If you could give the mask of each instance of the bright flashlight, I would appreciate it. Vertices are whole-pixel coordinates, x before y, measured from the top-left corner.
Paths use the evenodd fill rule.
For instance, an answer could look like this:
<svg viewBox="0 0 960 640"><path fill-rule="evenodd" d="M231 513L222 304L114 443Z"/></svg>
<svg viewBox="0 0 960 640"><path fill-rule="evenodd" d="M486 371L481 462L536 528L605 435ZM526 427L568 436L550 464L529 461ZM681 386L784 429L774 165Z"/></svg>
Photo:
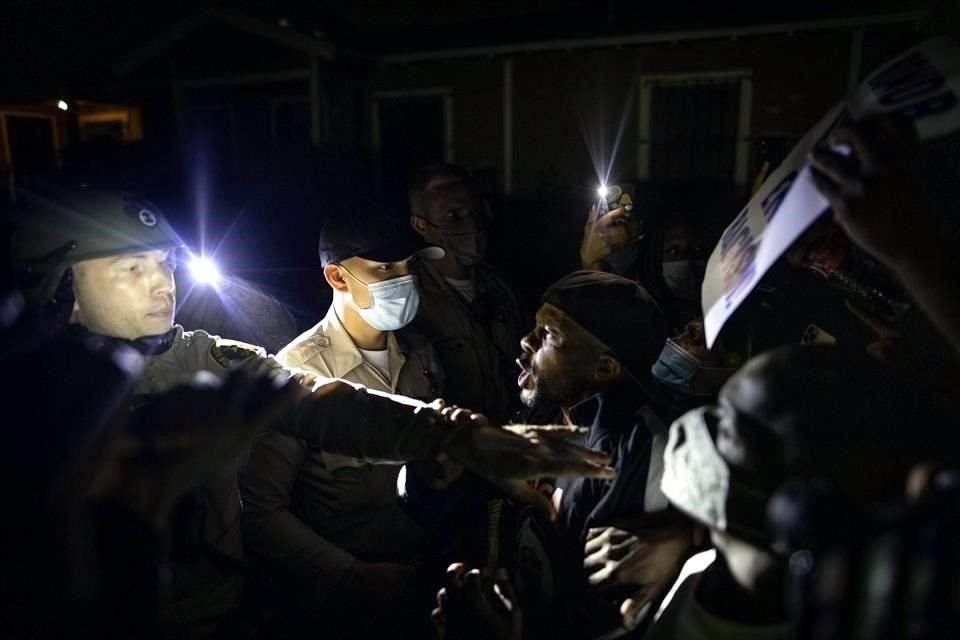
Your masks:
<svg viewBox="0 0 960 640"><path fill-rule="evenodd" d="M194 279L198 283L213 285L217 284L220 278L219 270L213 261L206 257L196 257L190 261L189 266Z"/></svg>
<svg viewBox="0 0 960 640"><path fill-rule="evenodd" d="M58 101L57 106L60 110L65 111L69 110L69 106L66 101L62 99Z"/></svg>
<svg viewBox="0 0 960 640"><path fill-rule="evenodd" d="M608 195L609 191L608 187L604 184L598 188L597 192L599 197L604 198Z"/></svg>

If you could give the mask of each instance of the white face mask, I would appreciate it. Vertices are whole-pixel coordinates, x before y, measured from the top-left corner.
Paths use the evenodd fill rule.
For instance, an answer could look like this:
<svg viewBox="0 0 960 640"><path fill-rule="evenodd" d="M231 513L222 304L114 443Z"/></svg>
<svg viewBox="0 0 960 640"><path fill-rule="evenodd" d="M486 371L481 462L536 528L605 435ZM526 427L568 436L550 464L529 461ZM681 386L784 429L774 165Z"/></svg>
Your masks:
<svg viewBox="0 0 960 640"><path fill-rule="evenodd" d="M717 450L707 426L706 414L710 411L710 407L700 407L679 417L670 427L668 441L663 456L664 468L661 480L661 490L674 506L705 523L722 531L727 529L727 502L730 480L730 468Z"/></svg>
<svg viewBox="0 0 960 640"><path fill-rule="evenodd" d="M472 266L482 261L486 248L487 239L486 232L482 230L468 233L445 233L443 237L443 245L446 252L454 257L458 264L465 266Z"/></svg>
<svg viewBox="0 0 960 640"><path fill-rule="evenodd" d="M392 331L400 329L410 323L416 315L419 307L420 297L415 275L408 275L365 285L370 295L370 305L366 308L355 307L363 320L373 328L382 331Z"/></svg>

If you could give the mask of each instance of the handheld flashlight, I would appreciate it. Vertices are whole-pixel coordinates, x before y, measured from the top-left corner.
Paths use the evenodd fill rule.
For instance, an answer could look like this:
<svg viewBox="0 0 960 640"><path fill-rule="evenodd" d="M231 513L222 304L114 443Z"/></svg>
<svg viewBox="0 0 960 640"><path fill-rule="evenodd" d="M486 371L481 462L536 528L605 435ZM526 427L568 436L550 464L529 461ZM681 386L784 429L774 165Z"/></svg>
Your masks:
<svg viewBox="0 0 960 640"><path fill-rule="evenodd" d="M598 218L606 214L613 209L624 208L624 213L611 222L616 225L639 224L638 238L644 237L642 218L634 219L634 185L628 183L618 184L609 184L601 183L596 191L598 199L596 207Z"/></svg>
<svg viewBox="0 0 960 640"><path fill-rule="evenodd" d="M609 185L601 183L597 190L598 202L597 207L598 215L601 216L613 209L620 207L625 207L628 216L633 207L632 190L628 186L626 190L624 186L615 184Z"/></svg>
<svg viewBox="0 0 960 640"><path fill-rule="evenodd" d="M605 184L601 184L597 190L598 201L596 207L598 217L606 214L610 210L609 205L608 198L611 194L611 188Z"/></svg>

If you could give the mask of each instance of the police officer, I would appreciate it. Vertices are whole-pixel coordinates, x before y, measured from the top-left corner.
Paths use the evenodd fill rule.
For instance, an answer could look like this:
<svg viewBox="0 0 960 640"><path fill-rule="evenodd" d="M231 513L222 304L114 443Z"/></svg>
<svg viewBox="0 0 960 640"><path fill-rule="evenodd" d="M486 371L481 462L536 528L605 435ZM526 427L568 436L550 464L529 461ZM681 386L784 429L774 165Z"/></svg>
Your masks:
<svg viewBox="0 0 960 640"><path fill-rule="evenodd" d="M222 378L203 376L152 398L151 406L131 412L127 398L142 369L145 359L123 345L113 349L74 331L45 336L40 323L17 291L0 298L0 368L10 373L4 380L4 393L25 410L6 412L1 465L16 483L16 490L7 494L6 506L16 517L6 525L0 563L8 585L0 613L6 638L62 637L69 635L135 638L155 636L159 602L165 601L170 565L167 553L170 514L177 503L225 460L243 455L250 441L284 413L299 388L292 380L279 387L274 376L254 376L239 366Z"/></svg>
<svg viewBox="0 0 960 640"><path fill-rule="evenodd" d="M73 299L70 309L70 330L83 335L88 344L99 342L106 349L122 343L144 354L146 363L132 391L132 403L140 407L193 374L205 371L221 377L236 362L264 375L284 370L259 347L214 337L201 330L189 332L173 323L176 301L173 271L181 242L157 207L134 195L120 192L79 189L23 198L14 234L12 255L22 275L29 279L26 291L36 304ZM444 452L522 498L539 499L520 479L545 474L611 475L605 455L577 449L556 438L523 439L487 426L485 417L459 409L370 392L339 380L315 380L310 388L303 388L275 428L327 450L363 457L398 459L432 458ZM242 555L236 482L236 459L216 460L205 482L192 492L190 504L174 513L174 598L164 617L177 635L206 636L234 611L240 587L239 561Z"/></svg>
<svg viewBox="0 0 960 640"><path fill-rule="evenodd" d="M436 348L446 376L445 397L455 403L476 408L498 419L507 419L520 407L514 385L515 373L513 361L517 344L522 336L525 318L510 287L485 261L489 216L489 211L469 173L455 165L431 165L420 170L408 187L411 226L428 244L442 247L446 253L442 259L418 262L415 269L422 295L421 305L413 326L430 339Z"/></svg>
<svg viewBox="0 0 960 640"><path fill-rule="evenodd" d="M303 609L321 618L328 632L340 621L352 632L371 637L387 632L398 634L402 617L411 615L417 575L416 561L425 544L424 532L400 507L395 497L400 464L354 458L310 447L306 442L274 432L257 440L240 480L244 507L244 535L249 551L278 571L278 582L304 582L292 588L304 603ZM361 204L352 198L347 209L329 212L320 234L319 250L325 280L333 291L333 301L324 319L283 348L276 356L281 363L327 377L336 377L377 390L428 400L441 396L442 371L433 348L425 338L406 327L416 315L420 298L416 278L411 272L416 261L441 258L445 253L438 247L423 247L417 236L394 216L385 215L386 204L375 197ZM337 602L362 600L382 611L376 619L359 620L345 607L332 604ZM426 622L426 612L420 612L418 623Z"/></svg>

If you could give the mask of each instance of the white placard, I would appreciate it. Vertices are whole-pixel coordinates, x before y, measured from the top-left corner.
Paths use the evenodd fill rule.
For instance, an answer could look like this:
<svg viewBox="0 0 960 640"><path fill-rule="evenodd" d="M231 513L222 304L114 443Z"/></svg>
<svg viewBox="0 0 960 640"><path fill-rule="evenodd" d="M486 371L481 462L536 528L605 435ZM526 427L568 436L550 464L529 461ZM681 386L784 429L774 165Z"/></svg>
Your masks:
<svg viewBox="0 0 960 640"><path fill-rule="evenodd" d="M836 105L801 139L783 162L769 177L725 231L709 259L701 292L707 346L712 346L724 324L782 254L828 207L828 203L815 188L811 179L808 152L824 142L836 126L850 120L877 113L892 112L900 113L913 121L920 141L960 131L960 48L953 39L936 37L909 50L872 73L846 102Z"/></svg>

